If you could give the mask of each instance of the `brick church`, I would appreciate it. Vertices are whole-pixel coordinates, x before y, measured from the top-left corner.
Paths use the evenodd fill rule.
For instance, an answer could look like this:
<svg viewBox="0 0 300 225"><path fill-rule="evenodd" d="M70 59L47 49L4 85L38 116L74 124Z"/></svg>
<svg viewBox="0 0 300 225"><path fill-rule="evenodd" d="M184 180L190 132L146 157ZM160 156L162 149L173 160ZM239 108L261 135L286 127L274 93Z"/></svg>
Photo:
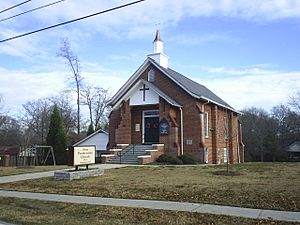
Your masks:
<svg viewBox="0 0 300 225"><path fill-rule="evenodd" d="M242 142L241 129L241 125L238 119L239 112L233 108L210 90L204 86L173 70L168 65L168 58L163 51L163 42L158 30L153 42L154 52L148 56L144 62L111 99L109 105L113 108L109 118L109 140L108 147L113 153L115 151L124 152L123 158L132 151L131 148L136 148L136 159L141 164L152 162L161 154L166 154L175 156L185 154L189 154L193 156L195 160L201 163L217 164L226 162L237 163L244 161L244 146ZM137 151L138 146L144 146L144 151ZM118 162L117 153L114 159Z"/></svg>

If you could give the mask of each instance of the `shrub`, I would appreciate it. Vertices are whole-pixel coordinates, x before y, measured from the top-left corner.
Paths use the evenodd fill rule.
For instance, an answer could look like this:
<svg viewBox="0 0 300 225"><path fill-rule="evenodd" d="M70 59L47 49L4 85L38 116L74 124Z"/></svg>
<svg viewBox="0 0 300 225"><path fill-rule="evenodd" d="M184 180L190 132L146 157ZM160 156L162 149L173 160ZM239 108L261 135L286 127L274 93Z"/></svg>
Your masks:
<svg viewBox="0 0 300 225"><path fill-rule="evenodd" d="M179 159L179 158L164 154L160 156L159 157L156 161L162 163L166 163L176 165L180 165L184 163Z"/></svg>
<svg viewBox="0 0 300 225"><path fill-rule="evenodd" d="M174 165L182 165L183 164L182 160L177 157L171 157L173 158L171 162L170 163Z"/></svg>
<svg viewBox="0 0 300 225"><path fill-rule="evenodd" d="M155 161L163 163L167 163L171 161L173 157L169 155L163 154L161 155L160 155L158 159Z"/></svg>
<svg viewBox="0 0 300 225"><path fill-rule="evenodd" d="M177 157L184 163L182 164L196 164L196 163L192 155L188 154L184 154Z"/></svg>

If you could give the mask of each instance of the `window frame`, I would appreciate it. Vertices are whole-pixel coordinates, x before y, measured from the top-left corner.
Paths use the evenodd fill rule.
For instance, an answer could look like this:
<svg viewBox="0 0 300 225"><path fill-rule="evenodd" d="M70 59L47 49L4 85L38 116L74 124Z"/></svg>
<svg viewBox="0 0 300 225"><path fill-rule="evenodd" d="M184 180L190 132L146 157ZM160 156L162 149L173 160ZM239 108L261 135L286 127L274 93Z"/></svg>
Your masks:
<svg viewBox="0 0 300 225"><path fill-rule="evenodd" d="M152 82L151 83L155 82L156 76L155 72L152 68L149 72L148 70L148 72L147 76L148 74L147 78L148 82Z"/></svg>
<svg viewBox="0 0 300 225"><path fill-rule="evenodd" d="M228 155L228 151L226 147L225 149L224 147L223 152L224 150L223 155L223 159L224 163L227 163L229 159Z"/></svg>
<svg viewBox="0 0 300 225"><path fill-rule="evenodd" d="M208 112L204 112L204 134L205 138L208 138L209 136L209 114Z"/></svg>

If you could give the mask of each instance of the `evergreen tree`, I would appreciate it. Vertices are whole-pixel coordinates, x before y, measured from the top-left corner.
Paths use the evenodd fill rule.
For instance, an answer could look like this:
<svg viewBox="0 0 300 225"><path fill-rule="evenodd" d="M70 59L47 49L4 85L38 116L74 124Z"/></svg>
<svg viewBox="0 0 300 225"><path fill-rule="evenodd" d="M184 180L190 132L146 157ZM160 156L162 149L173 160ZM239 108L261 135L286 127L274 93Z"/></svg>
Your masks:
<svg viewBox="0 0 300 225"><path fill-rule="evenodd" d="M62 118L61 118L57 105L55 105L51 117L49 131L47 137L47 144L53 147L54 152L56 160L56 163L60 165L65 164L67 164L68 159L67 158L67 150L66 152L67 144L67 140L65 132L63 126Z"/></svg>
<svg viewBox="0 0 300 225"><path fill-rule="evenodd" d="M88 136L92 134L93 132L94 134L94 131L93 124L90 124L88 128L87 135Z"/></svg>

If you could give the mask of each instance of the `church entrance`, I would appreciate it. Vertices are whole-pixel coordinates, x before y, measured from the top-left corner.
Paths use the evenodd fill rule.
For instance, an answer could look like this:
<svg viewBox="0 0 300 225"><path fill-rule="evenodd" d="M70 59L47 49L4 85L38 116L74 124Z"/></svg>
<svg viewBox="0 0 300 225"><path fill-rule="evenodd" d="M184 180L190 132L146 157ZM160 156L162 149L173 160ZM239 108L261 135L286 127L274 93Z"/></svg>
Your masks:
<svg viewBox="0 0 300 225"><path fill-rule="evenodd" d="M157 110L152 110L150 111L144 111L143 114L143 128L144 133L143 138L144 136L143 142L146 143L158 143L159 141L159 111Z"/></svg>

